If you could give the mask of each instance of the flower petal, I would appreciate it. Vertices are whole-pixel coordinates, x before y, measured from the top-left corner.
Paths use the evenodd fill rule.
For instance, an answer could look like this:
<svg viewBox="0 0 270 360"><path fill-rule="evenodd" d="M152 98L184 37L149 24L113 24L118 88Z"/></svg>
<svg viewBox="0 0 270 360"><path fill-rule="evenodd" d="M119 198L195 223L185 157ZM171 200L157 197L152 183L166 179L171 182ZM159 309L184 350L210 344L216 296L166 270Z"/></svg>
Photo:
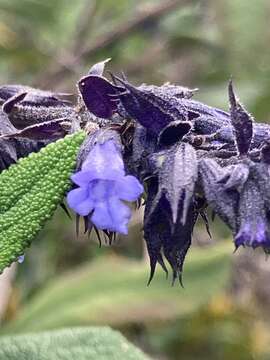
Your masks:
<svg viewBox="0 0 270 360"><path fill-rule="evenodd" d="M142 185L140 183L136 177L129 175L119 179L116 183L116 188L115 190L120 199L128 201L133 201L137 200L144 190Z"/></svg>
<svg viewBox="0 0 270 360"><path fill-rule="evenodd" d="M87 157L82 166L82 170L91 171L93 177L100 179L109 179L113 180L118 178L120 176L124 176L124 165L122 157L118 150L117 150L113 140L109 140L102 144L96 144Z"/></svg>
<svg viewBox="0 0 270 360"><path fill-rule="evenodd" d="M92 175L91 171L79 171L75 173L71 176L72 181L77 185L82 187L87 186L92 179Z"/></svg>
<svg viewBox="0 0 270 360"><path fill-rule="evenodd" d="M90 192L91 196L95 202L104 201L106 201L114 192L115 182L111 180L95 180L91 182L91 188Z"/></svg>
<svg viewBox="0 0 270 360"><path fill-rule="evenodd" d="M115 231L124 234L128 233L127 225L131 215L130 209L118 199L116 197L112 197L106 201L102 201L95 204L95 209L91 218L91 220L94 224L94 225L100 229L106 229L111 231Z"/></svg>
<svg viewBox="0 0 270 360"><path fill-rule="evenodd" d="M236 236L235 239L235 244L236 248L237 248L242 245L243 246L248 245L246 246L251 246L252 244L252 240L251 227L249 223L246 223L239 231Z"/></svg>
<svg viewBox="0 0 270 360"><path fill-rule="evenodd" d="M264 247L269 248L270 242L270 240L266 225L263 221L260 221L257 225L255 234L254 235L253 243L252 246L255 247L261 246Z"/></svg>
<svg viewBox="0 0 270 360"><path fill-rule="evenodd" d="M25 256L26 255L22 255L18 257L17 262L20 264L24 262Z"/></svg>
<svg viewBox="0 0 270 360"><path fill-rule="evenodd" d="M95 204L95 208L93 214L91 218L91 220L96 227L100 229L106 229L110 230L113 226L112 220L108 210L108 207L105 201L100 201Z"/></svg>
<svg viewBox="0 0 270 360"><path fill-rule="evenodd" d="M120 149L112 139L100 143L96 143L86 157L86 159L83 163L80 171L72 175L72 181L81 187L70 192L67 197L68 205L79 214L83 216L88 215L94 209L91 220L97 228L120 232L126 235L128 231L127 226L131 215L131 211L121 200L133 201L137 199L143 191L143 187L134 176L125 176L124 165Z"/></svg>
<svg viewBox="0 0 270 360"><path fill-rule="evenodd" d="M88 195L88 190L85 186L85 188L81 188L75 189L69 192L67 196L67 200L69 207L76 211L79 215L84 216L88 215L92 210L94 205L94 203L90 197Z"/></svg>
<svg viewBox="0 0 270 360"><path fill-rule="evenodd" d="M130 219L131 215L131 211L129 207L122 202L116 197L111 197L109 200L109 209L112 219L114 225L114 229L113 230L126 235L128 234L128 223Z"/></svg>

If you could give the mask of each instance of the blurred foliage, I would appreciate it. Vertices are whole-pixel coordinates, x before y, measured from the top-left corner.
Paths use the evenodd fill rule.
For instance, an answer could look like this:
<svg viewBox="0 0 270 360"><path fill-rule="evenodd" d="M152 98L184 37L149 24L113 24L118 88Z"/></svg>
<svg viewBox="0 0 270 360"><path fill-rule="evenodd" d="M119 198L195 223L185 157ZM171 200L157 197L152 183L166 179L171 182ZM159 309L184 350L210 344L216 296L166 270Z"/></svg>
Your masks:
<svg viewBox="0 0 270 360"><path fill-rule="evenodd" d="M270 333L263 323L247 310L242 310L234 305L228 291L228 281L231 275L231 246L228 241L215 246L191 249L186 263L184 280L186 285L184 289L178 286L170 288L163 272L159 269L149 288L145 286L148 267L140 261L129 260L115 256L101 257L90 264L81 266L53 279L36 294L2 330L2 334L33 333L67 327L95 325L109 325L119 330L153 356L165 353L171 360L182 358L189 360L197 359L242 360L262 359L269 354L267 345L270 338Z"/></svg>
<svg viewBox="0 0 270 360"><path fill-rule="evenodd" d="M203 360L213 359L218 360L225 360L229 359L238 360L246 360L261 359L262 354L261 349L256 347L256 341L257 337L254 333L254 320L250 314L234 308L231 303L229 298L220 296L214 299L214 307L209 306L198 311L187 317L176 320L169 325L171 327L154 329L150 332L148 341L157 353L165 353L169 355L171 359L179 360L179 356L186 360L191 360L199 358Z"/></svg>
<svg viewBox="0 0 270 360"><path fill-rule="evenodd" d="M29 334L20 336L4 337L0 338L0 360L14 360L18 359L23 360L35 360L39 359L48 360L74 359L81 360L116 360L120 359L131 360L145 360L150 359L129 343L118 333L107 328L83 328L67 329L51 332L46 332L39 334Z"/></svg>
<svg viewBox="0 0 270 360"><path fill-rule="evenodd" d="M145 324L149 322L171 320L176 317L192 313L214 296L225 289L229 277L231 245L227 243L205 249L193 249L189 255L185 268L184 280L187 289L183 289L179 286L170 287L170 282L166 282L165 273L159 270L150 286L146 286L146 275L149 271L148 266L141 261L133 261L117 257L102 258L56 278L49 283L21 310L17 319L10 323L4 332L18 332L47 330L64 326L96 324L105 324L123 327L127 324Z"/></svg>
<svg viewBox="0 0 270 360"><path fill-rule="evenodd" d="M118 71L123 70L134 80L138 82L146 81L160 83L166 81L181 82L187 85L203 88L202 94L198 97L210 103L226 107L226 85L230 76L234 77L242 99L248 103L250 109L263 120L269 116L268 104L270 91L270 82L269 41L270 33L268 24L270 8L268 0L259 0L255 2L248 2L244 0L206 0L175 1L176 5L169 11L164 11L164 16L153 17L135 29L128 25L144 17L148 11L164 4L161 0L140 0L136 2L129 0L110 1L79 0L73 3L67 0L44 1L38 0L0 0L0 68L3 82L24 82L75 90L74 84L78 77L84 74L93 62L108 57L113 57L112 67Z"/></svg>
<svg viewBox="0 0 270 360"><path fill-rule="evenodd" d="M76 92L76 82L94 62L111 57L110 70L119 73L123 70L131 81L138 85L142 82L160 84L167 81L201 89L195 97L209 104L227 109L227 85L229 77L233 77L239 97L258 121L268 121L270 113L270 32L269 27L270 5L269 0L248 1L244 0L117 0L78 0L74 2L67 0L0 0L0 63L1 83L19 83ZM17 332L32 331L70 325L109 324L121 329L130 339L158 357L162 354L164 359L246 359L269 359L268 347L270 330L247 310L235 308L232 294L224 295L224 289L229 288L230 254L231 244L196 250L189 254L184 277L186 289L169 288L164 275L159 272L149 288L145 287L148 265L138 259L143 257L142 236L139 213L136 223L132 225L129 237L121 237L113 247L98 247L96 237L76 236L74 224L60 210L27 252L25 263L19 266L10 307L7 313L4 331ZM226 239L229 232L216 221L213 239ZM201 225L194 234L194 244L209 243ZM119 254L129 259L120 258Z"/></svg>

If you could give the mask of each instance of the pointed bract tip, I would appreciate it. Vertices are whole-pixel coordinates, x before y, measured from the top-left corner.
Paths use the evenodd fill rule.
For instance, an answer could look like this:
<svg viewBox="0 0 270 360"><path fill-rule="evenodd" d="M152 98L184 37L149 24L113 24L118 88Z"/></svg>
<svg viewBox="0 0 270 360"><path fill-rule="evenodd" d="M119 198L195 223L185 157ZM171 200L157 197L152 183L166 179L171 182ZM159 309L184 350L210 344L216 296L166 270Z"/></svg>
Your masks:
<svg viewBox="0 0 270 360"><path fill-rule="evenodd" d="M232 78L230 78L228 86L228 90L229 100L231 107L235 107L237 104L237 99L235 95L233 84Z"/></svg>
<svg viewBox="0 0 270 360"><path fill-rule="evenodd" d="M97 63L92 66L89 71L88 74L89 75L102 76L103 74L106 63L110 61L111 59L112 58L108 58L103 61Z"/></svg>
<svg viewBox="0 0 270 360"><path fill-rule="evenodd" d="M75 225L76 235L77 239L79 237L79 233L80 221L80 215L78 214L76 214L76 221Z"/></svg>
<svg viewBox="0 0 270 360"><path fill-rule="evenodd" d="M177 278L179 278L179 274L178 271L177 271L174 269L173 268L172 279L171 286L173 287L175 284L175 280L176 282Z"/></svg>
<svg viewBox="0 0 270 360"><path fill-rule="evenodd" d="M72 218L65 204L63 203L64 202L60 203L60 205L63 210L69 219L71 220Z"/></svg>
<svg viewBox="0 0 270 360"><path fill-rule="evenodd" d="M16 94L8 99L9 100L6 100L2 106L2 111L8 114L12 111L15 105L19 103L26 97L27 93L28 92L21 92L17 94Z"/></svg>
<svg viewBox="0 0 270 360"><path fill-rule="evenodd" d="M150 273L149 278L147 284L148 287L153 279L155 272L156 265L156 261L154 262L150 260Z"/></svg>
<svg viewBox="0 0 270 360"><path fill-rule="evenodd" d="M183 289L185 288L184 285L183 280L183 276L182 272L181 272L178 277L180 285Z"/></svg>
<svg viewBox="0 0 270 360"><path fill-rule="evenodd" d="M168 271L163 259L162 255L161 254L159 255L157 260L159 264L163 270L166 274L166 279L168 276Z"/></svg>
<svg viewBox="0 0 270 360"><path fill-rule="evenodd" d="M117 83L117 81L124 86L125 89L130 91L131 93L131 91L136 92L134 91L139 92L141 91L136 88L136 87L131 84L125 79L121 79L120 77L109 72L111 76L113 81L116 83Z"/></svg>

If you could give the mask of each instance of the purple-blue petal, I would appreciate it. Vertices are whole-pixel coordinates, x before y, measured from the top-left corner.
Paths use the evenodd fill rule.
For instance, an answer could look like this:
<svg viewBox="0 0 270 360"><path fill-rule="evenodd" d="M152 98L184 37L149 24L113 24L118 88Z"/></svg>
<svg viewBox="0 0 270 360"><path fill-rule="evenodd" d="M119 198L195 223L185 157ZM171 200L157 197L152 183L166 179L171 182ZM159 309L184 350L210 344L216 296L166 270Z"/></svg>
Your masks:
<svg viewBox="0 0 270 360"><path fill-rule="evenodd" d="M119 198L123 200L129 201L133 201L137 200L139 196L143 193L143 187L140 183L136 177L129 175L119 179L116 183L116 192Z"/></svg>
<svg viewBox="0 0 270 360"><path fill-rule="evenodd" d="M98 179L100 180L94 180L91 184L90 196L95 200L93 201L98 201L105 200L111 196L114 192L115 181L109 180L102 180Z"/></svg>
<svg viewBox="0 0 270 360"><path fill-rule="evenodd" d="M254 237L252 245L254 248L260 246L269 248L270 246L270 239L269 234L267 231L267 229L265 223L262 221L261 221L257 224L256 231L254 234Z"/></svg>
<svg viewBox="0 0 270 360"><path fill-rule="evenodd" d="M75 173L71 176L72 181L77 185L82 187L86 187L88 186L90 181L93 180L93 175L91 171L79 171Z"/></svg>
<svg viewBox="0 0 270 360"><path fill-rule="evenodd" d="M131 215L131 211L129 207L122 202L116 197L113 197L109 199L109 209L112 219L114 226L114 231L121 233L126 235L128 232L128 223L130 219Z"/></svg>
<svg viewBox="0 0 270 360"><path fill-rule="evenodd" d="M143 187L134 176L125 176L124 165L120 151L112 139L102 143L97 143L88 154L82 166L82 170L71 176L73 182L81 187L70 191L67 197L67 201L70 207L82 216L88 216L92 211L91 220L97 228L127 234L128 230L128 225L131 215L131 211L129 207L120 200L133 201L137 200L143 191Z"/></svg>
<svg viewBox="0 0 270 360"><path fill-rule="evenodd" d="M91 220L96 227L100 229L106 229L110 230L113 226L112 220L109 213L108 208L108 207L105 201L100 201L95 204L95 206L93 214L91 218Z"/></svg>
<svg viewBox="0 0 270 360"><path fill-rule="evenodd" d="M85 188L78 188L70 191L67 196L67 202L70 208L71 208L79 214L79 215L84 216L88 215L92 210L94 205L93 200L89 197L88 193L89 194L88 188L84 187Z"/></svg>
<svg viewBox="0 0 270 360"><path fill-rule="evenodd" d="M18 257L17 262L20 264L24 262L25 256L26 255L22 255Z"/></svg>
<svg viewBox="0 0 270 360"><path fill-rule="evenodd" d="M243 246L247 245L248 247L251 243L251 228L250 224L245 224L239 231L236 236L235 239L235 244L237 248L242 245Z"/></svg>
<svg viewBox="0 0 270 360"><path fill-rule="evenodd" d="M265 223L262 219L258 219L255 223L251 224L249 223L245 223L239 231L235 238L235 243L236 247L243 246L249 246L253 248L261 247L266 248L270 248L270 238L268 230L267 232L267 227Z"/></svg>
<svg viewBox="0 0 270 360"><path fill-rule="evenodd" d="M102 144L96 144L92 150L87 157L85 161L82 166L82 170L92 171L92 178L107 179L113 180L118 178L120 176L124 176L124 164L121 156L116 148L116 146L113 141L114 140L110 140Z"/></svg>
<svg viewBox="0 0 270 360"><path fill-rule="evenodd" d="M131 215L131 211L128 207L115 197L112 197L107 200L99 202L95 204L95 209L91 218L91 220L97 228L102 229L106 229L111 231L115 231L123 234L127 234L128 230L127 226Z"/></svg>

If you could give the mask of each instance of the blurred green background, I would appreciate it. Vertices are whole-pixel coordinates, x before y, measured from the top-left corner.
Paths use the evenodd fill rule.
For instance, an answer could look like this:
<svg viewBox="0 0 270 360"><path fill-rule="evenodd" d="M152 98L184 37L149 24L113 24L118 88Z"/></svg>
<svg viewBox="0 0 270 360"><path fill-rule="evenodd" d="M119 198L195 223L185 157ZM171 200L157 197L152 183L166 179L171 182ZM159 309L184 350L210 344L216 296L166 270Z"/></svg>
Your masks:
<svg viewBox="0 0 270 360"><path fill-rule="evenodd" d="M194 245L187 257L184 276L185 290L178 286L172 288L162 272L158 271L150 287L146 286L149 270L141 229L142 213L137 211L132 222L129 237L120 237L112 247L105 245L99 248L95 236L80 235L76 237L74 220L67 219L61 208L27 252L24 263L10 268L0 277L0 303L1 335L62 328L66 326L107 325L119 330L131 341L155 359L166 360L182 359L233 360L270 359L269 341L270 337L269 315L270 311L270 267L261 253L241 250L235 255L230 234L217 219L212 225L213 235L210 240L202 224L198 225L194 235ZM18 83L76 93L76 83L88 70L93 63L111 57L110 70L119 73L123 71L134 84L148 83L161 84L168 81L200 90L195 98L227 110L227 81L232 75L238 93L242 101L257 120L267 122L270 116L270 0L247 1L243 0L116 0L76 0L0 0L0 83Z"/></svg>

